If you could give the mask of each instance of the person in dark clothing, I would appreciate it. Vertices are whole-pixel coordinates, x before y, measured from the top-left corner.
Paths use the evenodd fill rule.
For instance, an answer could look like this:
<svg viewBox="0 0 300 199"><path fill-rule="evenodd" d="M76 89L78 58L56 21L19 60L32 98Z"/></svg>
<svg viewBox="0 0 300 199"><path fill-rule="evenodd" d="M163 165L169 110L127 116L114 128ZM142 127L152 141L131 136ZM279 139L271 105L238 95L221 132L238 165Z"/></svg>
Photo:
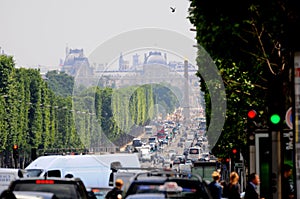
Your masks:
<svg viewBox="0 0 300 199"><path fill-rule="evenodd" d="M122 199L122 195L123 191L122 192L123 181L121 179L117 179L115 183L115 187L106 194L105 199Z"/></svg>
<svg viewBox="0 0 300 199"><path fill-rule="evenodd" d="M228 187L228 198L231 199L240 199L240 192L239 175L235 172L231 172L230 177L230 181Z"/></svg>
<svg viewBox="0 0 300 199"><path fill-rule="evenodd" d="M220 181L220 183L222 187L222 198L228 198L228 188L229 182L228 184L225 180L221 180L223 181Z"/></svg>
<svg viewBox="0 0 300 199"><path fill-rule="evenodd" d="M220 183L219 184L220 178L221 177L219 172L215 171L212 174L213 181L208 185L209 190L213 199L221 199L222 197L222 187Z"/></svg>
<svg viewBox="0 0 300 199"><path fill-rule="evenodd" d="M257 186L260 184L260 180L259 176L255 173L251 173L253 174L250 174L249 178L249 182L248 182L246 187L244 199L260 199L260 197L257 190Z"/></svg>
<svg viewBox="0 0 300 199"><path fill-rule="evenodd" d="M290 165L286 164L283 167L283 176L282 193L282 198L287 199L293 199L294 197L294 188L293 181L291 177L292 173L292 167Z"/></svg>

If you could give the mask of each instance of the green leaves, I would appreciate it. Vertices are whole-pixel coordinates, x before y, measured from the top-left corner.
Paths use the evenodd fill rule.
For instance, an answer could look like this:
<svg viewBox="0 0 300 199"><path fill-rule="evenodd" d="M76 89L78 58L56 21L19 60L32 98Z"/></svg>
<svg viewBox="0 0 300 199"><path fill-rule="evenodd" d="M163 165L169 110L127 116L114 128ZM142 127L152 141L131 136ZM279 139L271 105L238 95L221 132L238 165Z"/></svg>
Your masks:
<svg viewBox="0 0 300 199"><path fill-rule="evenodd" d="M196 27L197 33L196 37L198 44L206 50L215 62L222 76L226 90L227 103L226 120L221 137L218 142L218 148L221 149L235 141L246 144L245 135L245 123L246 111L249 106L256 106L258 112L265 113L267 108L267 95L268 81L273 75L282 74L286 77L286 96L290 96L290 82L288 82L288 62L294 40L290 40L291 36L297 36L292 32L288 22L292 21L295 28L295 24L300 25L300 20L299 12L294 11L299 3L283 1L258 1L254 3L253 1L242 1L238 3L233 3L215 0L209 1L203 1L191 0L191 9L189 9L189 18L192 24ZM205 95L207 116L209 121L210 115L210 100L209 93L206 89L205 82L201 79L201 90L206 91ZM262 120L267 121L266 116L262 114ZM198 65L203 57L198 57ZM288 107L291 101L285 103ZM200 78L201 72L196 73ZM224 150L217 150L221 154Z"/></svg>

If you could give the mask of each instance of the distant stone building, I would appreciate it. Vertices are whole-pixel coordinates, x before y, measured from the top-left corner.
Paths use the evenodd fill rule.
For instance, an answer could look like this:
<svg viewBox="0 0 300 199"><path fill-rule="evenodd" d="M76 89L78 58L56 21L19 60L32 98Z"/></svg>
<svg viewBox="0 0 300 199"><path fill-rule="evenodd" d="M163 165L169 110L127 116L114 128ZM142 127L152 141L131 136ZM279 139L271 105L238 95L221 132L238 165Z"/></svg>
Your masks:
<svg viewBox="0 0 300 199"><path fill-rule="evenodd" d="M93 75L93 70L89 63L88 58L84 56L83 49L68 49L68 46L66 49L66 56L62 66L61 71L63 71L71 76L76 76L79 71L80 71L80 75L86 76L90 76Z"/></svg>
<svg viewBox="0 0 300 199"><path fill-rule="evenodd" d="M177 88L182 92L178 93L176 89L172 90L177 97L183 107L183 113L186 120L190 120L190 113L193 109L198 107L201 100L199 85L199 78L195 75L197 71L187 60L183 60L178 62L173 61L168 63L167 60L167 54L156 51L151 51L144 54L144 60L141 62L138 61L138 54L133 55L133 61L131 66L129 67L122 54L120 55L119 60L119 71L102 71L102 77L109 77L106 81L106 86L110 86L113 85L117 88L130 86L134 85L155 84L161 84L166 86L170 88Z"/></svg>
<svg viewBox="0 0 300 199"><path fill-rule="evenodd" d="M185 60L179 61L167 61L167 53L163 53L158 51L151 51L144 54L144 59L139 61L139 55L136 53L132 55L132 63L125 59L123 54L120 53L119 59L111 69L107 68L104 70L97 70L90 66L88 58L84 56L83 49L70 49L66 48L66 57L63 62L61 70L74 77L77 85L108 87L119 88L128 86L150 84L161 84L178 88L182 93L178 94L175 89L173 92L177 93L178 98L185 107L195 107L200 100L198 97L200 92L199 85L199 78L195 75L197 70Z"/></svg>

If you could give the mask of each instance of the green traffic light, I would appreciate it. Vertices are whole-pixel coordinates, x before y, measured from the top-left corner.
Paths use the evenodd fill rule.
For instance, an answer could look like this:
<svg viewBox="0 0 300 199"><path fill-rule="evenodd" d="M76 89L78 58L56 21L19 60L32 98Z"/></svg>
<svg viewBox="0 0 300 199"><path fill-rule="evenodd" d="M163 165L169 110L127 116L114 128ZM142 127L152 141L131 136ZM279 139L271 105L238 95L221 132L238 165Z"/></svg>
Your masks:
<svg viewBox="0 0 300 199"><path fill-rule="evenodd" d="M279 123L281 118L280 117L278 114L273 114L272 116L271 114L270 121L274 124L278 124Z"/></svg>

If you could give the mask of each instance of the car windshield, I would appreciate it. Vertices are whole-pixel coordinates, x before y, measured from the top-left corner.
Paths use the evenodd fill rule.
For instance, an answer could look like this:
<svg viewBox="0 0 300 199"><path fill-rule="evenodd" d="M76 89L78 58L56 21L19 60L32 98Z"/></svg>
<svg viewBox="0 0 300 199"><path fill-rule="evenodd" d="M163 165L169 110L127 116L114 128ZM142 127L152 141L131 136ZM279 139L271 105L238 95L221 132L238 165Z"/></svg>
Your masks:
<svg viewBox="0 0 300 199"><path fill-rule="evenodd" d="M43 171L42 169L27 169L25 172L25 176L30 177L39 177Z"/></svg>

